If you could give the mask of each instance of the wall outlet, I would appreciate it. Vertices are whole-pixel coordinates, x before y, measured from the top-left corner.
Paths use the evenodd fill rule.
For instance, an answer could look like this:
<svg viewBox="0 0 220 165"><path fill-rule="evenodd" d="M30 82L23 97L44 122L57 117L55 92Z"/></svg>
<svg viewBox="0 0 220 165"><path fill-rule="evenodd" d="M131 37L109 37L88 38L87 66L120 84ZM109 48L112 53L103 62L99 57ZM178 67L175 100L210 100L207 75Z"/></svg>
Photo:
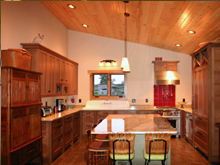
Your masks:
<svg viewBox="0 0 220 165"><path fill-rule="evenodd" d="M81 99L79 99L79 103L81 103Z"/></svg>
<svg viewBox="0 0 220 165"><path fill-rule="evenodd" d="M136 99L132 99L132 103L135 103L136 101Z"/></svg>
<svg viewBox="0 0 220 165"><path fill-rule="evenodd" d="M146 103L148 103L148 99L146 99Z"/></svg>
<svg viewBox="0 0 220 165"><path fill-rule="evenodd" d="M65 99L65 103L67 103L67 99Z"/></svg>

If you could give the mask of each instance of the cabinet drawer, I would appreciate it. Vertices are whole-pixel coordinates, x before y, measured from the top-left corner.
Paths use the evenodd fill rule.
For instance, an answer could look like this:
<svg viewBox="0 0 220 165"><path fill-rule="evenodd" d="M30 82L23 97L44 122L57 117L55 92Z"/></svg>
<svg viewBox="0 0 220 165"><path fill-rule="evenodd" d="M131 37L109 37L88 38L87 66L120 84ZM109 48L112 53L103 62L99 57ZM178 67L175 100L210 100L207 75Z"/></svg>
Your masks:
<svg viewBox="0 0 220 165"><path fill-rule="evenodd" d="M203 141L204 143L208 143L208 137L207 133L203 131L196 127L194 127L194 132L196 137Z"/></svg>
<svg viewBox="0 0 220 165"><path fill-rule="evenodd" d="M63 134L63 125L61 124L59 125L57 125L52 128L52 130L53 140L54 140L59 136Z"/></svg>
<svg viewBox="0 0 220 165"><path fill-rule="evenodd" d="M88 116L86 115L94 116L94 111L84 111L83 114L83 116Z"/></svg>
<svg viewBox="0 0 220 165"><path fill-rule="evenodd" d="M52 151L53 159L55 158L61 154L63 150L63 137L61 136L59 137L53 141L52 147Z"/></svg>
<svg viewBox="0 0 220 165"><path fill-rule="evenodd" d="M157 110L140 110L139 109L138 114L157 114L158 113Z"/></svg>
<svg viewBox="0 0 220 165"><path fill-rule="evenodd" d="M94 122L94 116L83 116L83 123L88 123L93 124Z"/></svg>
<svg viewBox="0 0 220 165"><path fill-rule="evenodd" d="M64 132L66 132L70 130L72 130L72 126L73 122L72 119L72 115L70 116L68 116L64 118Z"/></svg>
<svg viewBox="0 0 220 165"><path fill-rule="evenodd" d="M72 130L67 132L64 134L64 146L65 150L68 146L70 146L73 140L72 137Z"/></svg>
<svg viewBox="0 0 220 165"><path fill-rule="evenodd" d="M116 114L116 111L109 111L103 110L105 111L97 111L97 116L100 115L101 116L106 115L106 116L110 114Z"/></svg>
<svg viewBox="0 0 220 165"><path fill-rule="evenodd" d="M195 115L195 126L201 129L206 132L208 132L208 120L205 119L199 116Z"/></svg>
<svg viewBox="0 0 220 165"><path fill-rule="evenodd" d="M122 110L117 112L119 114L136 114L136 111L134 110Z"/></svg>
<svg viewBox="0 0 220 165"><path fill-rule="evenodd" d="M84 124L83 127L83 134L85 134L86 130L91 129L92 128L92 124Z"/></svg>
<svg viewBox="0 0 220 165"><path fill-rule="evenodd" d="M73 119L76 120L74 119L79 119L80 115L80 113L78 112L73 114Z"/></svg>
<svg viewBox="0 0 220 165"><path fill-rule="evenodd" d="M42 139L39 139L35 141L15 151L10 153L10 157L11 165L24 164L28 163L31 160L37 156L42 151L41 140Z"/></svg>
<svg viewBox="0 0 220 165"><path fill-rule="evenodd" d="M195 141L195 144L202 152L208 156L208 144L206 143L196 136L194 137Z"/></svg>
<svg viewBox="0 0 220 165"><path fill-rule="evenodd" d="M61 119L54 120L52 123L52 126L55 127L59 125L62 125L63 123L63 118L59 118Z"/></svg>

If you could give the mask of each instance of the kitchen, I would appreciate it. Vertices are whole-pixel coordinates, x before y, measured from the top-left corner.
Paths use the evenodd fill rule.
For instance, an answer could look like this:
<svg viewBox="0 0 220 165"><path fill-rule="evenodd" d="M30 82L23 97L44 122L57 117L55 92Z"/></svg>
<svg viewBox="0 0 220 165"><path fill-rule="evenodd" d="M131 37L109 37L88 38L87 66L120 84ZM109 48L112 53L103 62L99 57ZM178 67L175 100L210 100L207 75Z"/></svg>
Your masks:
<svg viewBox="0 0 220 165"><path fill-rule="evenodd" d="M77 95L53 97L43 97L41 100L44 106L46 103L52 107L56 106L56 99L64 99L64 104L72 106L84 106L90 98L90 77L88 71L91 70L105 70L106 68L101 67L97 64L102 60L109 59L115 60L119 65L116 67L107 68L113 70L120 70L120 65L121 60L124 55L124 40L119 40L86 33L78 31L70 30L67 28L55 17L39 2L1 2L2 23L1 26L1 49L16 48L21 48L20 43L30 43L38 33L45 35L41 43L44 46L78 63L78 93ZM180 84L175 86L176 88L176 106L178 102L182 102L183 98L184 98L188 105L191 106L192 86L192 60L190 55L194 50L198 48L200 43L207 40L196 41L194 49L189 46L191 51L184 53L180 53L183 48L175 47L173 51L163 49L139 44L131 42L128 42L128 57L130 64L131 72L127 74L127 93L126 97L130 105L149 106L149 107L154 105L154 66L152 63L156 57L162 57L162 61L180 61L177 65L180 80ZM208 41L212 41L218 37L214 38L207 38ZM195 34L184 34L187 36L191 37ZM121 23L122 33L125 26ZM220 24L216 24L216 28L217 30ZM136 99L134 104L131 99ZM74 103L72 103L72 99L74 99ZM145 102L147 98L149 102ZM174 43L180 41L173 41Z"/></svg>

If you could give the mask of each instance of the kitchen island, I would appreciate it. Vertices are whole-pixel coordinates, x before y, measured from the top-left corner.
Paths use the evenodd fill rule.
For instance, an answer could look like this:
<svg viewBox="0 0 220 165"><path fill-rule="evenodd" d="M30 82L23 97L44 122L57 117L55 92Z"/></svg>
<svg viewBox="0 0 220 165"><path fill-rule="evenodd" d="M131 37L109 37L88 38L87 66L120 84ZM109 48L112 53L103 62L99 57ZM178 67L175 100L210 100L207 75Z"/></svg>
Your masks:
<svg viewBox="0 0 220 165"><path fill-rule="evenodd" d="M155 117L160 118L161 116L157 114L152 114L154 115L148 114L134 114L124 115L126 114L121 115L117 114L118 115L109 115L99 124L97 126L93 131L92 129L92 134L99 134L116 133L120 132L121 133L135 133L135 144L134 148L135 152L135 157L133 161L132 160L133 164L144 164L145 159L144 161L143 155L142 153L145 148L145 134L148 133L169 133L173 134L177 133L176 128L175 130L172 126L169 128L163 129L159 128L158 124L155 121ZM170 165L171 163L171 151L171 147L169 150L168 158L166 161L166 165ZM151 165L156 165L162 163L159 161L153 161L152 160Z"/></svg>

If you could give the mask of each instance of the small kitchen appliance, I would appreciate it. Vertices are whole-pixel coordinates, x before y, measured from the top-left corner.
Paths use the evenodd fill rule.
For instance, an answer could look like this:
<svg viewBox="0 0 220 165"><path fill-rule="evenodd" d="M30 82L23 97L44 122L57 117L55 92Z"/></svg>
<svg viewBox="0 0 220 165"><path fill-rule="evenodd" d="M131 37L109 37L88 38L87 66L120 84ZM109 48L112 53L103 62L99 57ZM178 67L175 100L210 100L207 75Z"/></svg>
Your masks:
<svg viewBox="0 0 220 165"><path fill-rule="evenodd" d="M62 107L61 107L63 100L64 99L56 99L56 105L58 108L58 112L61 112L62 111Z"/></svg>
<svg viewBox="0 0 220 165"><path fill-rule="evenodd" d="M51 115L52 115L52 108L49 106L45 106L41 107L41 116L44 117Z"/></svg>

